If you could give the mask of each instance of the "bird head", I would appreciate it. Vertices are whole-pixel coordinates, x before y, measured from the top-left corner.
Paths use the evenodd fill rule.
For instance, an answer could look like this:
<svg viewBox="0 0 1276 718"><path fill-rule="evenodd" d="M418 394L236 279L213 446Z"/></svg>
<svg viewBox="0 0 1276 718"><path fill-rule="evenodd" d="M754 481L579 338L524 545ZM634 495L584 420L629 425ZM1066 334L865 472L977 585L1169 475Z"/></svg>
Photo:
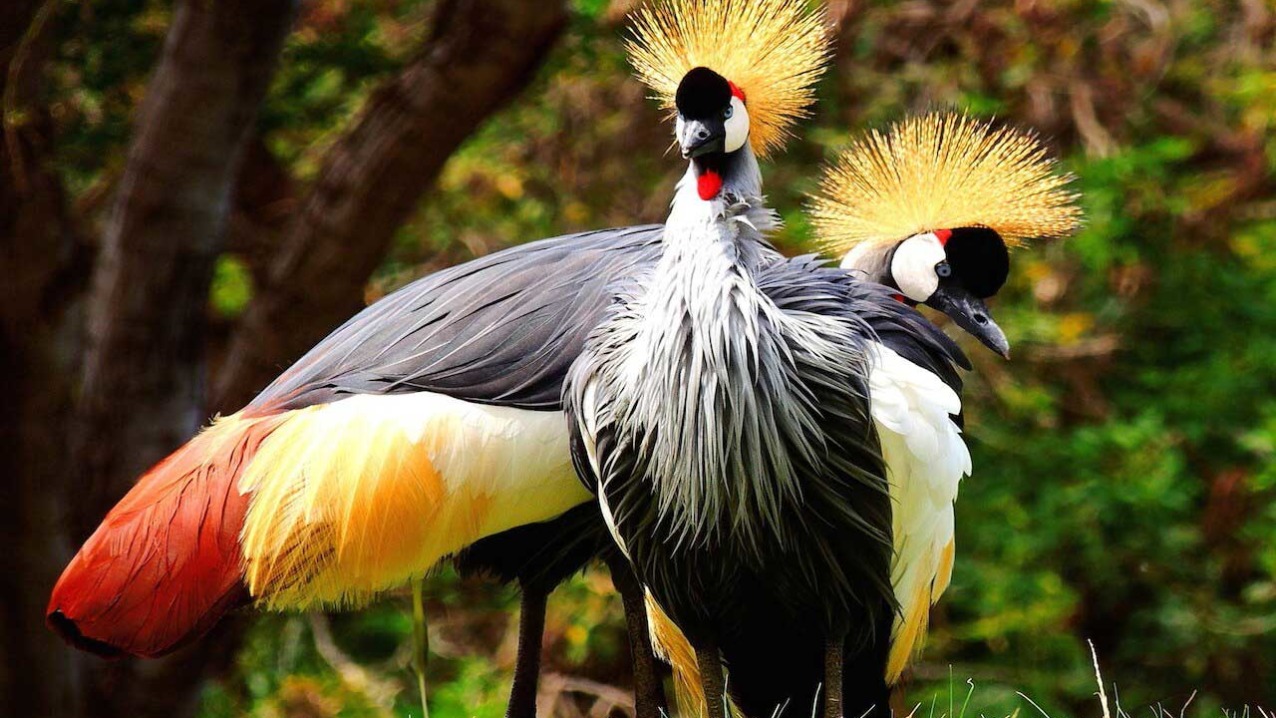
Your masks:
<svg viewBox="0 0 1276 718"><path fill-rule="evenodd" d="M805 0L665 0L635 12L632 36L626 46L637 75L676 120L675 138L683 157L692 163L701 200L716 199L734 166L750 166L734 159L750 152L762 157L782 147L793 123L806 114L806 108L814 100L814 85L822 73L830 53L830 32L821 12L812 11Z"/></svg>
<svg viewBox="0 0 1276 718"><path fill-rule="evenodd" d="M743 91L719 74L706 67L696 67L689 71L679 84L675 97L676 115L676 138L684 158L690 160L696 173L698 194L706 200L716 197L722 188L722 178L729 166L731 156L745 147L749 134L749 117L745 104Z"/></svg>
<svg viewBox="0 0 1276 718"><path fill-rule="evenodd" d="M996 353L1008 359L1010 342L993 319L985 301L999 291L1009 275L1009 253L1005 243L995 231L984 227L963 227L954 229L943 229L913 235L894 246L884 267L884 274L874 280L896 288L906 301L924 304L947 315L959 326Z"/></svg>
<svg viewBox="0 0 1276 718"><path fill-rule="evenodd" d="M873 130L846 150L827 168L820 189L809 207L820 240L827 249L844 257L841 266L897 290L901 301L933 307L998 354L1008 357L1009 343L985 303L1001 289L1010 274L1010 250L1030 239L1061 238L1075 231L1082 221L1075 194L1066 189L1072 177L1057 173L1043 145L1034 135L1009 128L995 129L988 123L955 113L936 113L907 119L882 132Z"/></svg>

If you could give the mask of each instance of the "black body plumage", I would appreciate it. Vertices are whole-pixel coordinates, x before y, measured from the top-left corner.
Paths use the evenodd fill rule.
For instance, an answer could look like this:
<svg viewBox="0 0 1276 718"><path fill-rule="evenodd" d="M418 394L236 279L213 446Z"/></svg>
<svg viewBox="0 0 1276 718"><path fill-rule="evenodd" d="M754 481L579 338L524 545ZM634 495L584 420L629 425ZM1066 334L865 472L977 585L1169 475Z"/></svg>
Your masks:
<svg viewBox="0 0 1276 718"><path fill-rule="evenodd" d="M776 620L784 613L784 599L762 583L749 593L742 620L747 629L726 632L718 643L730 676L727 687L733 701L745 716L770 716L783 707L781 715L801 718L817 714L824 676L824 638L810 630L809 616L800 617L796 625ZM826 267L815 257L798 257L762 275L759 282L778 305L794 309L851 313L864 323L865 339L877 342L937 376L959 393L962 382L956 368L970 369L969 362L953 341L917 312L892 298L887 287L853 279L843 272ZM885 677L895 600L893 594L878 594L877 603L852 614L851 621L863 621L848 633L844 649L843 690L845 717L888 716L890 688ZM880 467L880 457L860 458ZM824 521L808 515L803 520Z"/></svg>

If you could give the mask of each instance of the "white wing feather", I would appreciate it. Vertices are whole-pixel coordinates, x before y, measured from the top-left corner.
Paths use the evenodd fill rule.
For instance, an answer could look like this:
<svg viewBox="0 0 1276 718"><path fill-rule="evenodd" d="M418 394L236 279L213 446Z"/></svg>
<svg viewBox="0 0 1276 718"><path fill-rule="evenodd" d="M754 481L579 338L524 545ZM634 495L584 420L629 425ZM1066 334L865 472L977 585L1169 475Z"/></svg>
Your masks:
<svg viewBox="0 0 1276 718"><path fill-rule="evenodd" d="M871 414L879 434L893 501L893 527L896 552L892 580L901 609L892 633L892 647L886 678L894 683L922 641L930 605L939 599L951 576L954 533L953 505L961 478L971 472L970 455L951 416L960 413L960 397L936 375L907 360L885 346L878 343L869 377Z"/></svg>

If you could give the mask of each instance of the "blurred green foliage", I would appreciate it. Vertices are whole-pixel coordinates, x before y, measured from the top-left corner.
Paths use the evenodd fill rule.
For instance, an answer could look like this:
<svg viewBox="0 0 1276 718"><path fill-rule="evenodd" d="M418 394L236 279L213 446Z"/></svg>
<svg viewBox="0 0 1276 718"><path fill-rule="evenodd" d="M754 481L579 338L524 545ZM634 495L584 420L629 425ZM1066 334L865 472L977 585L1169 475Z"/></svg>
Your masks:
<svg viewBox="0 0 1276 718"><path fill-rule="evenodd" d="M789 221L779 244L798 252L809 235L799 209L822 160L861 129L930 107L952 105L1040 130L1076 176L1089 224L1074 240L1016 252L1012 280L993 307L1015 348L1009 364L969 344L976 367L967 387L968 434L977 467L958 500L958 563L905 701L941 716L975 684L969 714L1036 712L1014 693L1027 693L1052 715L1098 712L1088 639L1128 710L1158 703L1177 710L1195 690L1197 714L1276 702L1276 206L1272 175L1276 164L1276 21L1269 3L1168 0L948 3L835 3L840 47L814 115L786 154L765 166L773 203ZM457 153L369 289L369 300L423 272L507 245L578 229L662 220L679 168L661 115L629 76L620 44L626 2L577 0L571 25L534 86ZM207 693L204 716L409 716L418 711L408 659L406 601L398 596L361 613L323 618L268 616L257 621L233 675ZM260 123L266 147L303 181L376 83L398 67L428 29L429 0L317 0L306 3ZM55 66L52 105L61 136L59 166L80 205L93 209L118 177L130 122L168 21L167 4L143 0L100 0L63 8L73 32ZM431 580L433 714L438 718L501 715L513 656L512 592L442 573ZM547 681L575 675L605 686L627 684L622 622L604 574L590 573L555 594L547 634ZM225 317L242 310L252 283L237 258L227 256L218 269L211 305ZM599 698L579 685L562 698L586 713Z"/></svg>

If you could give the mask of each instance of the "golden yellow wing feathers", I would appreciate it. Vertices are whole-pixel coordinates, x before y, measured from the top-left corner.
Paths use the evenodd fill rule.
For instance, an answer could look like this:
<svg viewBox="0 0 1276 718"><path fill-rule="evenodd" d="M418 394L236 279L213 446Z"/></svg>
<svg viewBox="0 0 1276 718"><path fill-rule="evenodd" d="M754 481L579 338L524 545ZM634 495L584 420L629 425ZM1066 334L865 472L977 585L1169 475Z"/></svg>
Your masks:
<svg viewBox="0 0 1276 718"><path fill-rule="evenodd" d="M702 66L713 70L738 86L744 92L750 119L750 141L755 152L762 156L779 149L789 135L791 125L805 114L814 97L814 85L822 74L830 54L831 36L824 14L803 0L667 0L639 9L634 15L632 39L626 43L631 62L640 80L649 86L666 109L673 110L676 90L686 71Z"/></svg>
<svg viewBox="0 0 1276 718"><path fill-rule="evenodd" d="M989 123L953 111L910 117L882 131L871 131L845 151L827 168L819 190L810 203L810 215L823 248L840 256L861 243L893 243L922 232L982 225L999 233L1009 246L1019 246L1027 239L1064 237L1077 229L1082 221L1076 194L1067 188L1073 177L1057 172L1053 159L1036 135L1011 128L995 128Z"/></svg>
<svg viewBox="0 0 1276 718"><path fill-rule="evenodd" d="M519 525L550 519L590 498L571 468L566 425L558 414L474 404L455 398L425 392L390 396L360 396L295 411L262 444L239 480L238 490L251 498L241 534L245 581L252 596L264 606L277 609L356 604L428 571L442 558L479 539Z"/></svg>

